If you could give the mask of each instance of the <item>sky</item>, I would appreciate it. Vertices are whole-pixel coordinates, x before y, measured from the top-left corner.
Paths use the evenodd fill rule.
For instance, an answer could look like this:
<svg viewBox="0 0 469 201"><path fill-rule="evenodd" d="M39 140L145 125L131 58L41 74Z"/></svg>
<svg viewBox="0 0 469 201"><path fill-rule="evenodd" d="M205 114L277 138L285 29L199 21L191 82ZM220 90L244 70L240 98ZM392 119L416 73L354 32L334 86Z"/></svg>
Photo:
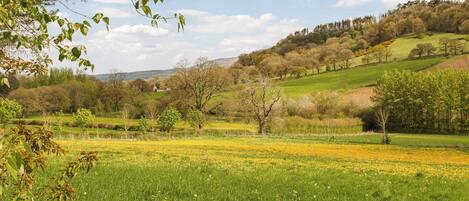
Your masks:
<svg viewBox="0 0 469 201"><path fill-rule="evenodd" d="M110 18L110 28L108 32L103 25L95 25L86 37L79 36L73 40L73 44L85 45L87 49L87 56L95 65L95 69L89 74L97 74L108 73L112 70L127 72L146 70L171 69L178 61L185 59L192 61L201 56L211 59L237 57L239 54L270 47L290 33L306 27L312 28L319 24L338 20L367 15L378 15L404 1L398 0L262 0L166 0L155 9L166 17L176 12L181 13L186 17L186 26L184 31L178 32L176 21L162 22L157 28L151 26L149 20L137 14L129 0L88 0L84 1L64 1L71 9L90 16L97 12L101 12ZM75 14L58 3L59 15L77 21L83 21L83 17ZM75 67L74 63L54 61L54 67ZM51 50L51 54L56 58L57 53Z"/></svg>

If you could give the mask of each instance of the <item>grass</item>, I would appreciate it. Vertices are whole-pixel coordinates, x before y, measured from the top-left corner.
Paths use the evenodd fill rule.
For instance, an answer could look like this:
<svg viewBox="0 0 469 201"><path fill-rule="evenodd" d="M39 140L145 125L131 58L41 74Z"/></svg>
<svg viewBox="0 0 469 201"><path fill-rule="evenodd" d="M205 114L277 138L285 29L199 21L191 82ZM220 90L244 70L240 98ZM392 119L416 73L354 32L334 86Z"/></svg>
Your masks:
<svg viewBox="0 0 469 201"><path fill-rule="evenodd" d="M386 71L393 70L405 70L418 71L432 66L445 60L443 57L433 57L435 58L430 58L418 60L409 60L380 64L376 64L339 71L321 74L319 75L306 77L298 79L292 79L285 81L279 83L289 97L296 98L301 96L310 94L315 91L334 90L351 89L374 84L379 77Z"/></svg>
<svg viewBox="0 0 469 201"><path fill-rule="evenodd" d="M411 35L403 37L397 39L392 43L390 47L392 52L392 58L394 58L400 60L408 58L409 53L412 49L416 47L417 44L424 43L432 43L435 47L439 47L439 40L442 38L448 38L452 39L465 38L469 36L469 35L460 34L446 33L436 33L429 36L427 36L421 39L416 38L414 35ZM465 43L465 50L469 49L469 43Z"/></svg>
<svg viewBox="0 0 469 201"><path fill-rule="evenodd" d="M113 140L59 141L67 149L72 157L81 151L98 151L100 159L98 165L90 174L80 176L73 182L77 189L77 200L258 200L469 200L469 153L466 148L448 147L444 148L440 147L440 141L451 144L463 143L466 147L469 143L468 136L413 135L393 135L393 143L407 138L409 145L375 145L362 141L363 136L350 137L350 139L340 138L344 141L340 143L325 142L321 139L300 139L205 137L164 141L123 141ZM57 170L62 161L53 158L51 169ZM427 144L423 146L417 142L425 138ZM375 141L374 137L368 140Z"/></svg>

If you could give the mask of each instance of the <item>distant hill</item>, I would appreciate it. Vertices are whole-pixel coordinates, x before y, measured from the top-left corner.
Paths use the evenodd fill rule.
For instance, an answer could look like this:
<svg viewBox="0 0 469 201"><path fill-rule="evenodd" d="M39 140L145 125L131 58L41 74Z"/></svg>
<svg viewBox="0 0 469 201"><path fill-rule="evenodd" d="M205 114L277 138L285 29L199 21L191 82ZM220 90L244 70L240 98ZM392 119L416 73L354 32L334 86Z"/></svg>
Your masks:
<svg viewBox="0 0 469 201"><path fill-rule="evenodd" d="M126 80L147 79L149 79L155 77L159 77L164 78L168 77L172 74L173 70L174 69L168 69L166 70L153 70L143 71L127 72L123 72L120 74L124 74ZM223 67L229 67L233 65L237 60L239 58L235 57L232 57L234 58L223 58L212 60L214 62L219 65ZM99 74L94 76L96 77L96 78L103 81L107 80L110 74Z"/></svg>

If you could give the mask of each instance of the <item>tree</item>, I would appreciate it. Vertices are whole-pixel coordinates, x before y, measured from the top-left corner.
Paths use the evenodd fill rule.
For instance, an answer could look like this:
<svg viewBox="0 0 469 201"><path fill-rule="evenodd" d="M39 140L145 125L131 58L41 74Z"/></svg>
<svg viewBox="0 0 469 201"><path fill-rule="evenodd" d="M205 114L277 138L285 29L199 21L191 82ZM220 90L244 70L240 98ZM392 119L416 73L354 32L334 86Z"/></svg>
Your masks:
<svg viewBox="0 0 469 201"><path fill-rule="evenodd" d="M296 52L290 52L285 55L285 59L287 60L287 64L291 70L292 72L296 77L297 78L301 77L302 74L305 74L306 70L305 68L306 64L306 60L305 60L304 56L299 53L295 51Z"/></svg>
<svg viewBox="0 0 469 201"><path fill-rule="evenodd" d="M287 62L289 62L281 56L276 54L272 54L265 57L256 67L263 76L268 77L273 77L278 75L282 80L288 73L288 66Z"/></svg>
<svg viewBox="0 0 469 201"><path fill-rule="evenodd" d="M75 190L70 183L72 179L81 172L88 172L95 166L98 159L96 152L82 152L77 159L69 162L59 173L60 176L49 180L41 181L45 186L38 186L39 182L36 179L37 173L43 171L47 164L48 157L52 154L59 156L63 156L64 152L60 145L52 141L53 133L45 128L30 129L20 125L18 128L13 128L6 132L0 135L0 146L2 149L0 152L0 170L1 174L0 185L0 198L8 198L12 200L58 200L63 201L72 200Z"/></svg>
<svg viewBox="0 0 469 201"><path fill-rule="evenodd" d="M214 62L210 61L206 58L201 57L196 61L195 66L190 68L187 64L187 62L180 62L176 67L176 71L169 79L170 88L173 94L177 93L184 96L190 106L203 112L206 112L208 102L219 93L230 83L228 70L217 65Z"/></svg>
<svg viewBox="0 0 469 201"><path fill-rule="evenodd" d="M319 58L320 54L318 49L316 48L312 48L302 52L302 54L304 58L305 65L308 69L313 70L314 70L314 68L319 75L320 69L320 65Z"/></svg>
<svg viewBox="0 0 469 201"><path fill-rule="evenodd" d="M363 49L367 49L368 47L369 46L367 41L363 39L361 39L357 41L356 49L357 48L359 50Z"/></svg>
<svg viewBox="0 0 469 201"><path fill-rule="evenodd" d="M170 107L168 108L166 108L159 117L158 119L160 131L165 132L170 132L174 127L176 123L180 120L182 116L180 112L174 108Z"/></svg>
<svg viewBox="0 0 469 201"><path fill-rule="evenodd" d="M378 45L374 47L373 48L373 57L377 59L376 60L380 63L385 59L386 47L382 45Z"/></svg>
<svg viewBox="0 0 469 201"><path fill-rule="evenodd" d="M416 57L420 58L424 55L431 56L436 50L432 43L425 43L421 44L417 44L417 45L414 49L413 48L409 54L409 58L413 58Z"/></svg>
<svg viewBox="0 0 469 201"><path fill-rule="evenodd" d="M202 130L206 122L205 114L199 110L193 109L194 110L190 110L187 115L187 120L189 123L189 125L197 131L198 131Z"/></svg>
<svg viewBox="0 0 469 201"><path fill-rule="evenodd" d="M87 109L81 108L79 109L78 109L76 113L73 114L73 118L75 122L82 130L82 132L85 132L86 129L85 129L93 120L95 118L91 111Z"/></svg>
<svg viewBox="0 0 469 201"><path fill-rule="evenodd" d="M382 129L383 134L382 143L385 144L390 144L390 139L386 131L386 125L388 121L389 115L389 111L387 110L383 107L379 107L375 113L376 119L378 123Z"/></svg>
<svg viewBox="0 0 469 201"><path fill-rule="evenodd" d="M83 14L69 7L61 1L53 0L46 0L44 1L4 1L0 2L0 8L2 8L2 12L0 12L0 27L2 34L2 38L0 42L6 46L25 51L23 51L29 55L21 58L16 57L17 52L9 53L7 49L3 48L0 49L0 67L8 74L15 74L18 72L25 72L33 74L39 74L44 73L51 62L48 54L41 51L50 47L57 49L59 61L67 60L78 63L79 66L92 69L95 67L90 60L83 58L86 51L85 46L72 46L70 43L76 34L87 35L93 21L96 24L103 23L108 27L110 19L101 13L97 13L91 17ZM150 20L151 25L157 26L159 22L168 20L169 18L151 8L159 7L159 1L132 1L133 7L136 11ZM76 22L65 17L58 15L58 12L52 12L46 6L56 4L57 1L73 12L84 18L83 22ZM185 24L185 19L183 15L176 13L172 16L177 19L179 29L183 28ZM56 26L61 30L55 34L49 29Z"/></svg>
<svg viewBox="0 0 469 201"><path fill-rule="evenodd" d="M464 51L464 44L458 39L451 39L448 44L448 49L450 53L450 54L455 55L462 54Z"/></svg>
<svg viewBox="0 0 469 201"><path fill-rule="evenodd" d="M114 70L112 70L107 81L105 82L103 87L100 91L102 102L110 108L107 108L111 111L119 111L123 105L127 102L130 96L129 90L128 89L124 82L125 78L125 75Z"/></svg>
<svg viewBox="0 0 469 201"><path fill-rule="evenodd" d="M347 49L343 49L339 52L338 56L341 61L343 61L344 64L342 65L346 68L348 68L352 65L351 64L350 60L354 58L355 54L351 51L353 50Z"/></svg>
<svg viewBox="0 0 469 201"><path fill-rule="evenodd" d="M446 38L443 38L439 39L440 52L441 51L443 51L446 56L449 55L449 46L451 39L444 37Z"/></svg>
<svg viewBox="0 0 469 201"><path fill-rule="evenodd" d="M249 84L242 92L242 98L243 104L247 107L249 107L249 111L252 115L256 121L258 125L258 133L265 135L266 133L266 128L267 124L271 118L273 112L275 108L281 100L281 91L278 87L274 87L267 79L262 79L258 82Z"/></svg>
<svg viewBox="0 0 469 201"><path fill-rule="evenodd" d="M9 121L15 118L19 115L21 114L22 108L20 104L13 100L6 99L4 98L0 98L0 122L3 126L4 130Z"/></svg>
<svg viewBox="0 0 469 201"><path fill-rule="evenodd" d="M469 34L469 19L468 19L464 21L463 21L459 27L459 31L462 33Z"/></svg>
<svg viewBox="0 0 469 201"><path fill-rule="evenodd" d="M417 34L418 37L421 37L427 30L426 24L425 24L421 18L417 17L413 19L412 24L412 29L413 33Z"/></svg>
<svg viewBox="0 0 469 201"><path fill-rule="evenodd" d="M152 90L152 88L148 82L142 79L136 79L138 80L131 81L129 84L131 89L132 89L138 92L139 93L151 92Z"/></svg>

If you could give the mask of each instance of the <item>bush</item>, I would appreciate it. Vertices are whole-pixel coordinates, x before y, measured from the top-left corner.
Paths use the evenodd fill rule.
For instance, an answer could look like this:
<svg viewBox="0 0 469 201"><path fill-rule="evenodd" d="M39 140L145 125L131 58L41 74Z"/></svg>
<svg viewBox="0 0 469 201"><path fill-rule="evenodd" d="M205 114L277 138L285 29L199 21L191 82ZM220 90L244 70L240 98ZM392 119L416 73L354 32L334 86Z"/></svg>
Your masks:
<svg viewBox="0 0 469 201"><path fill-rule="evenodd" d="M356 118L327 119L322 120L318 119L305 119L301 117L296 116L294 117L288 117L281 119L275 119L272 125L272 132L275 133L298 134L331 134L329 133L338 134L344 134L361 133L362 131L363 123L360 119Z"/></svg>
<svg viewBox="0 0 469 201"><path fill-rule="evenodd" d="M165 132L169 132L173 129L176 122L180 120L182 115L181 114L179 111L172 107L168 107L170 108L165 109L158 119L160 130L160 131Z"/></svg>
<svg viewBox="0 0 469 201"><path fill-rule="evenodd" d="M76 124L83 129L91 122L94 117L94 116L90 110L86 109L79 108L81 109L76 110L78 111L73 115L73 118Z"/></svg>
<svg viewBox="0 0 469 201"><path fill-rule="evenodd" d="M11 120L15 118L21 113L22 109L21 105L18 103L16 101L2 98L0 98L0 123L5 127L7 123Z"/></svg>
<svg viewBox="0 0 469 201"><path fill-rule="evenodd" d="M143 133L154 130L152 128L152 126L150 120L145 118L140 118L142 119L139 119L138 123L137 130L143 132Z"/></svg>
<svg viewBox="0 0 469 201"><path fill-rule="evenodd" d="M206 122L205 114L198 110L195 109L190 111L189 112L187 115L187 120L189 124L193 129L197 130L201 130L204 126Z"/></svg>

